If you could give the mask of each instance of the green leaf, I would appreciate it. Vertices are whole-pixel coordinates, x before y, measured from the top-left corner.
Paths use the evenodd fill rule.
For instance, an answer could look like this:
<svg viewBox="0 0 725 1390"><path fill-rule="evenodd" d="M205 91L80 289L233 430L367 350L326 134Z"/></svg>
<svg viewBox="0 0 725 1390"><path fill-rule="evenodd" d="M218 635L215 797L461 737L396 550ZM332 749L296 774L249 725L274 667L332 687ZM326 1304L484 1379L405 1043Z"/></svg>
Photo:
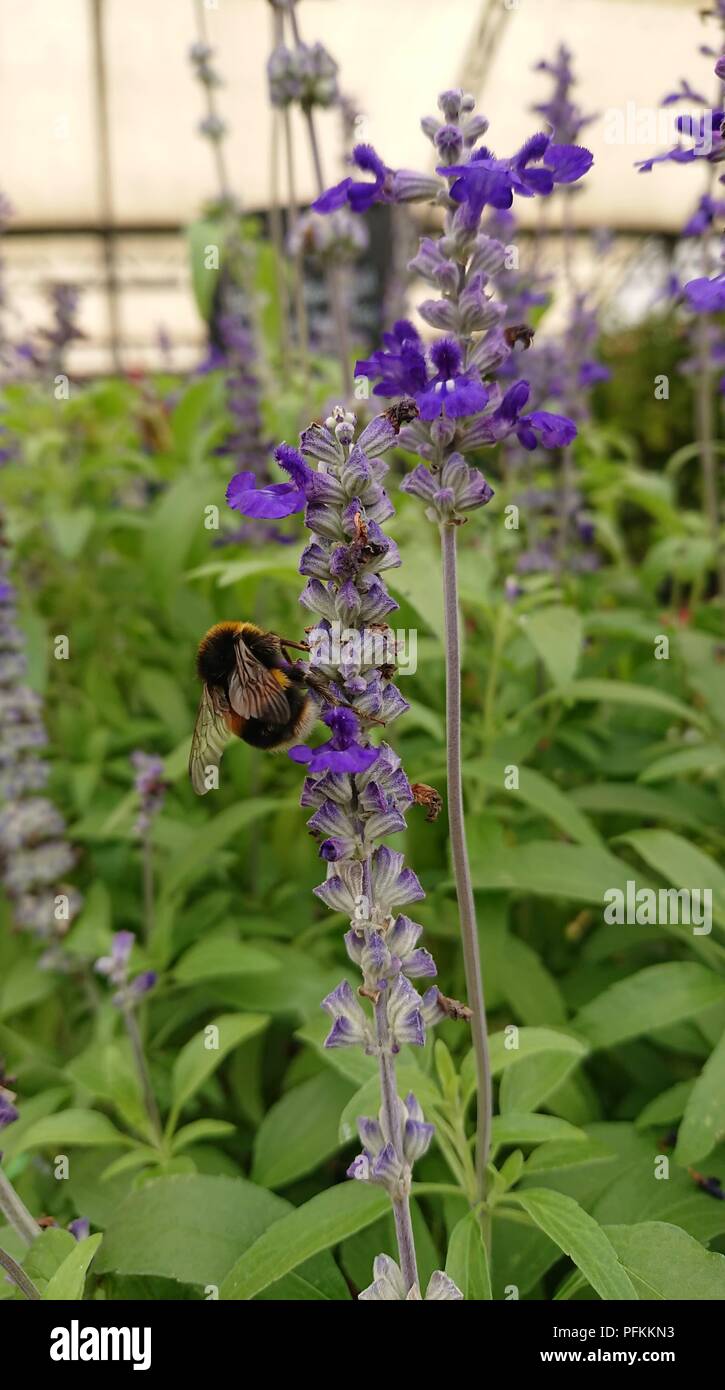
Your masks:
<svg viewBox="0 0 725 1390"><path fill-rule="evenodd" d="M515 1066L509 1068L504 1074L500 1090L500 1107L503 1114L519 1114L534 1111L552 1096L578 1065L580 1057L570 1051L547 1051L523 1059Z"/></svg>
<svg viewBox="0 0 725 1390"><path fill-rule="evenodd" d="M445 633L442 590L438 577L440 562L427 538L420 532L414 545L402 543L400 548L403 562L399 568L386 571L387 582L396 597L405 599L428 629L443 641Z"/></svg>
<svg viewBox="0 0 725 1390"><path fill-rule="evenodd" d="M75 1247L65 1259L50 1279L42 1297L47 1300L59 1301L82 1300L87 1271L103 1239L103 1235L100 1233L75 1243Z"/></svg>
<svg viewBox="0 0 725 1390"><path fill-rule="evenodd" d="M39 1119L53 1113L70 1098L69 1087L61 1086L48 1089L29 1099L21 1101L19 1108L19 1119L2 1131L2 1152L6 1161L23 1152L25 1134Z"/></svg>
<svg viewBox="0 0 725 1390"><path fill-rule="evenodd" d="M698 727L707 727L707 721L690 706L667 694L651 687L620 681L601 679L581 679L565 686L560 693L565 700L620 704L646 709L673 717Z"/></svg>
<svg viewBox="0 0 725 1390"><path fill-rule="evenodd" d="M269 1022L268 1015L249 1014L222 1014L206 1025L184 1046L175 1061L172 1076L172 1112L169 1122L169 1130L173 1129L178 1115L185 1104L215 1071L227 1054L240 1044L264 1029ZM206 1041L216 1041L218 1045L214 1047L206 1047ZM210 1029L218 1030L215 1035Z"/></svg>
<svg viewBox="0 0 725 1390"><path fill-rule="evenodd" d="M7 972L0 985L0 1020L4 1021L47 998L53 989L53 978L50 972L39 972L35 958L28 958L17 961Z"/></svg>
<svg viewBox="0 0 725 1390"><path fill-rule="evenodd" d="M487 1301L493 1298L486 1250L479 1224L474 1214L470 1213L459 1221L451 1233L446 1263L446 1272L460 1290L467 1301Z"/></svg>
<svg viewBox="0 0 725 1390"><path fill-rule="evenodd" d="M543 1052L568 1053L577 1059L584 1057L588 1050L586 1043L576 1037L565 1032L543 1027L522 1027L512 1031L506 1030L490 1035L489 1044L492 1073L496 1075L525 1058ZM467 1057L464 1069L469 1065Z"/></svg>
<svg viewBox="0 0 725 1390"><path fill-rule="evenodd" d="M474 759L464 765L464 775L467 779L480 781L489 787L496 788L503 797L509 797L531 807L553 822L572 840L580 844L601 847L603 842L598 832L586 816L581 813L569 797L554 783L532 768L522 766L518 767L519 787L510 789L504 785L505 768L507 764L490 759Z"/></svg>
<svg viewBox="0 0 725 1390"><path fill-rule="evenodd" d="M71 1233L59 1228L50 1228L43 1231L32 1243L22 1262L24 1270L42 1294L50 1280L66 1259L76 1249L77 1243Z"/></svg>
<svg viewBox="0 0 725 1390"><path fill-rule="evenodd" d="M701 895L703 889L709 889L712 894L712 916L720 925L725 926L725 873L708 855L671 831L665 830L649 829L629 832L617 838L631 846L647 864L677 888L700 889L700 906L697 917L702 917L703 906Z"/></svg>
<svg viewBox="0 0 725 1390"><path fill-rule="evenodd" d="M137 676L137 684L143 703L156 714L163 727L168 730L175 741L184 739L190 733L192 715L177 683L167 672L154 668L141 669Z"/></svg>
<svg viewBox="0 0 725 1390"><path fill-rule="evenodd" d="M680 1120L684 1113L686 1104L695 1084L694 1079L676 1083L647 1104L637 1117L636 1124L637 1129L641 1129L666 1124L671 1124Z"/></svg>
<svg viewBox="0 0 725 1390"><path fill-rule="evenodd" d="M116 1128L108 1118L99 1112L72 1108L39 1120L26 1131L23 1143L23 1150L55 1147L58 1153L67 1147L96 1146L116 1146L133 1143L128 1137Z"/></svg>
<svg viewBox="0 0 725 1390"><path fill-rule="evenodd" d="M147 513L148 524L144 540L143 566L152 595L167 610L177 590L177 583L183 569L194 537L203 535L204 499L214 499L214 488L208 484L204 493L205 474L182 471L172 484L162 492L158 500Z"/></svg>
<svg viewBox="0 0 725 1390"><path fill-rule="evenodd" d="M504 1114L494 1117L492 1124L492 1141L494 1145L535 1145L551 1140L587 1141L585 1131L556 1116L508 1111Z"/></svg>
<svg viewBox="0 0 725 1390"><path fill-rule="evenodd" d="M218 257L220 266L225 233L219 221L210 218L196 220L188 225L186 229L188 244L192 286L199 313L206 322L210 318L215 289L219 276L219 268L209 268L206 263L208 246L215 246L218 251Z"/></svg>
<svg viewBox="0 0 725 1390"><path fill-rule="evenodd" d="M623 1301L638 1300L638 1294L612 1243L597 1222L572 1198L557 1191L545 1189L527 1189L510 1193L510 1200L515 1201L531 1218L539 1228L573 1260L594 1290L604 1300Z"/></svg>
<svg viewBox="0 0 725 1390"><path fill-rule="evenodd" d="M656 760L640 773L638 780L646 784L664 781L690 773L700 773L709 778L716 777L725 767L725 749L718 745L705 743L679 749Z"/></svg>
<svg viewBox="0 0 725 1390"><path fill-rule="evenodd" d="M147 1145L139 1145L139 1146L115 1159L103 1171L101 1177L102 1182L110 1182L119 1177L145 1167L156 1167L159 1160L159 1150Z"/></svg>
<svg viewBox="0 0 725 1390"><path fill-rule="evenodd" d="M196 828L193 841L185 852L172 861L161 877L162 892L169 895L176 892L190 879L208 870L218 853L229 841L256 821L281 809L289 809L292 804L289 800L278 798L258 798L251 801L234 804L214 816L205 824Z"/></svg>
<svg viewBox="0 0 725 1390"><path fill-rule="evenodd" d="M650 966L612 985L583 1008L573 1021L572 1027L588 1039L593 1048L610 1047L626 1040L697 1016L713 1005L725 1000L725 981L699 963L673 962Z"/></svg>
<svg viewBox="0 0 725 1390"><path fill-rule="evenodd" d="M281 1187L313 1170L340 1147L339 1129L341 1112L354 1091L354 1087L332 1071L326 1070L286 1092L267 1112L256 1135L252 1180L272 1189Z"/></svg>
<svg viewBox="0 0 725 1390"><path fill-rule="evenodd" d="M48 524L58 551L65 561L75 561L83 548L94 525L95 513L92 508L86 507L64 512L56 508L51 509L48 519Z"/></svg>
<svg viewBox="0 0 725 1390"><path fill-rule="evenodd" d="M213 934L204 938L191 947L174 965L173 972L178 982L185 985L229 975L241 975L245 976L279 970L280 962L262 949L220 934Z"/></svg>
<svg viewBox="0 0 725 1390"><path fill-rule="evenodd" d="M529 841L510 848L504 846L494 855L482 855L479 860L472 846L472 875L474 888L480 890L504 889L582 903L594 903L601 907L607 891L617 887L625 894L627 881L632 875L632 868L606 850L554 841Z"/></svg>
<svg viewBox="0 0 725 1390"><path fill-rule="evenodd" d="M598 1141L586 1138L583 1140L546 1142L539 1145L527 1159L525 1167L526 1175L537 1174L554 1171L597 1162L610 1163L615 1159L614 1153Z"/></svg>
<svg viewBox="0 0 725 1390"><path fill-rule="evenodd" d="M615 783L597 783L574 789L571 794L573 801L584 810L596 814L632 817L639 821L652 820L670 823L701 831L702 823L699 817L686 805L663 792L655 792L640 785L619 782Z"/></svg>
<svg viewBox="0 0 725 1390"><path fill-rule="evenodd" d="M119 1203L112 1214L96 1264L98 1273L112 1272L163 1277L198 1286L220 1285L237 1260L273 1222L278 1225L290 1210L288 1202L241 1178L187 1174L155 1179ZM296 1272L303 1278L329 1285L329 1264L316 1261Z"/></svg>
<svg viewBox="0 0 725 1390"><path fill-rule="evenodd" d="M236 1132L236 1126L228 1121L213 1119L209 1118L194 1121L184 1126L175 1133L171 1146L172 1154L179 1154L182 1150L205 1139L222 1138Z"/></svg>
<svg viewBox="0 0 725 1390"><path fill-rule="evenodd" d="M583 630L581 617L575 609L563 606L554 606L540 609L520 617L521 628L532 643L555 685L559 688L573 680L581 655Z"/></svg>
<svg viewBox="0 0 725 1390"><path fill-rule="evenodd" d="M312 1256L335 1245L382 1216L388 1209L389 1199L386 1193L360 1183L346 1182L333 1187L318 1195L271 1226L237 1262L223 1283L220 1295L224 1300L249 1300Z"/></svg>
<svg viewBox="0 0 725 1390"><path fill-rule="evenodd" d="M90 1092L93 1098L103 1100L113 1104L127 1124L147 1138L152 1137L138 1077L128 1041L124 1040L99 1045L96 1041L66 1066L67 1073L77 1085Z"/></svg>
<svg viewBox="0 0 725 1390"><path fill-rule="evenodd" d="M674 1155L675 1161L687 1167L706 1157L725 1135L725 1034L723 1034L692 1088L678 1133L677 1143Z"/></svg>
<svg viewBox="0 0 725 1390"><path fill-rule="evenodd" d="M725 1255L705 1251L699 1242L675 1225L654 1221L627 1225L612 1225L605 1228L606 1234L630 1277L640 1299L644 1300L685 1301L725 1301Z"/></svg>

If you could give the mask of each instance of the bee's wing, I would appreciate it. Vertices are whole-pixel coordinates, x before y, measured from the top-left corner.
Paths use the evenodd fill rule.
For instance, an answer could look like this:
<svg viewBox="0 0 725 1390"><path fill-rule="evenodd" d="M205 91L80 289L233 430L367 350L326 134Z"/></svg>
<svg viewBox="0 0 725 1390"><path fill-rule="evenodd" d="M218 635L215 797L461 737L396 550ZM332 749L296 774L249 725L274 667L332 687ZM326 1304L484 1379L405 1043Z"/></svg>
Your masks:
<svg viewBox="0 0 725 1390"><path fill-rule="evenodd" d="M232 709L243 718L266 719L273 723L286 723L290 716L289 705L284 692L284 688L273 672L255 657L240 636L235 642L236 664L228 682L229 701Z"/></svg>
<svg viewBox="0 0 725 1390"><path fill-rule="evenodd" d="M192 739L189 763L189 773L194 791L199 795L204 795L209 789L207 782L207 772L210 767L218 768L223 752L233 733L227 721L231 713L227 705L224 696L204 685L201 697Z"/></svg>

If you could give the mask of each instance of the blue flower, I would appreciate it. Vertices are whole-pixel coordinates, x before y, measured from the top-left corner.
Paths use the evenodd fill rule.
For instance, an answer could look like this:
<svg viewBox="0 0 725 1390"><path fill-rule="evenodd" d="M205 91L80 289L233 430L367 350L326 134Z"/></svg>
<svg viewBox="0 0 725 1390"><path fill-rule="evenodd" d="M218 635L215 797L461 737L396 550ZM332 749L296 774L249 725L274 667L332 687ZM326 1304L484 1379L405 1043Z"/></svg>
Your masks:
<svg viewBox="0 0 725 1390"><path fill-rule="evenodd" d="M438 169L441 174L457 176L450 189L450 195L455 202L467 205L469 223L475 225L487 205L500 210L511 208L514 193L528 197L551 194L556 184L570 184L582 177L594 163L592 153L579 145L552 145L550 137L542 133L531 137L514 156L508 159L497 159L486 147L476 151L467 163Z"/></svg>
<svg viewBox="0 0 725 1390"><path fill-rule="evenodd" d="M355 371L357 375L373 379L379 375L380 380L373 389L373 394L386 397L396 397L402 395L413 395L426 389L428 382L428 372L422 342L417 331L408 320L397 320L391 332L383 334L384 348L377 350L367 359L357 361Z"/></svg>
<svg viewBox="0 0 725 1390"><path fill-rule="evenodd" d="M357 741L359 722L353 711L343 707L329 710L323 717L323 721L332 729L332 736L328 742L313 750L304 745L298 745L289 750L288 756L296 762L306 764L311 773L321 773L329 771L339 773L361 773L367 771L378 758L379 749L360 745ZM333 860L341 857L335 850L335 843L325 842L328 848L323 847L323 857Z"/></svg>
<svg viewBox="0 0 725 1390"><path fill-rule="evenodd" d="M442 414L448 418L455 419L473 415L484 409L489 400L489 393L476 373L464 371L462 350L456 340L450 337L441 338L430 348L426 357L419 334L406 319L394 323L392 332L383 335L385 347L373 353L370 358L356 362L356 375L380 379L373 388L373 394L388 397L410 396L417 404L421 419L432 422Z"/></svg>
<svg viewBox="0 0 725 1390"><path fill-rule="evenodd" d="M476 414L485 407L489 399L489 393L476 376L462 371L462 351L453 338L442 338L430 349L429 358L436 371L426 388L415 396L422 420L432 421L442 413L448 418L455 419Z"/></svg>
<svg viewBox="0 0 725 1390"><path fill-rule="evenodd" d="M689 306L698 313L713 313L725 311L725 274L721 274L711 280L706 277L699 277L687 283L684 287L684 292Z"/></svg>
<svg viewBox="0 0 725 1390"><path fill-rule="evenodd" d="M367 211L375 202L392 200L387 184L390 172L371 145L359 144L352 150L352 162L360 171L373 174L373 182L354 180L349 177L324 192L312 205L314 210L321 213L333 212L347 203L354 212L359 213Z"/></svg>
<svg viewBox="0 0 725 1390"><path fill-rule="evenodd" d="M315 475L298 452L286 444L282 444L275 451L275 458L280 466L290 475L292 481L288 483L260 485L254 473L245 471L237 474L232 478L226 491L227 504L247 517L264 518L281 518L303 511Z"/></svg>

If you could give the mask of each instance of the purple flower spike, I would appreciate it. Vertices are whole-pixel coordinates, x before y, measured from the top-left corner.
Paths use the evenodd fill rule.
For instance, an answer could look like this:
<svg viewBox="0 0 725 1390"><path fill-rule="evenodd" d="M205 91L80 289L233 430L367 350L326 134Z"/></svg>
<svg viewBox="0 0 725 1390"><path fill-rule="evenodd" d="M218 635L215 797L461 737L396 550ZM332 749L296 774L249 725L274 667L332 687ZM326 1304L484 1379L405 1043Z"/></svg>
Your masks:
<svg viewBox="0 0 725 1390"><path fill-rule="evenodd" d="M361 773L367 771L377 759L379 750L358 744L359 722L354 712L343 707L330 710L323 716L324 720L333 731L331 739L326 743L313 750L304 745L298 745L288 751L288 756L298 763L306 764L312 774L328 771L339 773Z"/></svg>
<svg viewBox="0 0 725 1390"><path fill-rule="evenodd" d="M90 1233L90 1221L84 1217L77 1217L69 1223L67 1228L70 1234L72 1234L75 1240L79 1242L87 1238Z"/></svg>

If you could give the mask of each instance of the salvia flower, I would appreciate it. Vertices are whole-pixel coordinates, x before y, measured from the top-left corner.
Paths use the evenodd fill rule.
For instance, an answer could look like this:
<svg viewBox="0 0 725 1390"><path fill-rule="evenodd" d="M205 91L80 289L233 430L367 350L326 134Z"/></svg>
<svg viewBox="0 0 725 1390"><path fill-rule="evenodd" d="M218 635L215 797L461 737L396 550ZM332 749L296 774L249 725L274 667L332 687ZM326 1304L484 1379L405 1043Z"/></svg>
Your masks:
<svg viewBox="0 0 725 1390"><path fill-rule="evenodd" d="M376 154L365 157L376 178L357 193L348 182L328 191L317 204L324 211L346 199L354 209L359 200L401 199L401 186L412 200L435 200L446 209L443 235L423 237L410 268L427 280L437 294L418 306L421 317L444 335L428 347L409 320L399 319L384 337L382 347L357 363L356 373L371 382L374 395L415 402L416 417L402 422L401 443L426 461L435 478L430 488L417 469L409 488L425 499L431 519L459 520L464 511L486 504L492 495L490 485L464 462L467 451L515 437L526 450L538 447L562 449L577 433L569 417L540 408L524 413L529 396L528 383L514 381L517 394L503 396L493 374L509 375L517 347L529 348L534 332L524 323L511 321L507 305L495 296L496 278L506 267L507 247L481 229L481 218L485 208L506 212L515 196L549 196L557 186L576 184L593 162L590 152L572 144L558 144L546 133L535 134L513 157L502 160L477 143L488 123L476 115L472 98L460 91L443 93L438 101L445 123L428 116L422 129L438 150L443 146L449 155L457 146L465 157L448 158L437 166L438 182L413 189L408 171L391 173ZM451 456L455 485L441 482L440 471ZM541 297L533 294L528 306Z"/></svg>
<svg viewBox="0 0 725 1390"><path fill-rule="evenodd" d="M372 721L393 722L408 706L395 685L386 618L397 606L384 585L384 569L400 563L400 556L381 528L393 510L384 483L387 467L382 456L396 443L402 422L417 415L417 405L409 399L404 410L393 408L358 432L355 414L337 406L323 423L313 423L301 435L299 451L283 444L275 453L298 495L290 510L303 508L311 536L299 566L307 581L300 601L317 622L309 631L309 667L331 737L317 748L294 747L289 755L307 769L300 803L313 812L307 825L327 863L327 877L314 892L329 908L348 917L347 952L362 977L357 991L346 978L322 1001L332 1023L325 1044L328 1048L357 1047L378 1059L381 1079L380 1118L359 1121L363 1151L350 1167L350 1177L384 1185L392 1198L398 1229L409 1233L401 1242L404 1290L417 1286L409 1207L412 1164L428 1149L433 1131L412 1094L402 1103L395 1085L395 1058L403 1045L423 1046L427 1030L443 1017L434 985L422 996L410 980L435 976L434 960L418 943L422 928L399 911L424 896L421 884L400 853L382 841L406 828L405 813L415 799L398 757L386 743L371 744ZM240 491L236 478L230 486L230 505L239 505ZM248 506L246 480L241 491Z"/></svg>
<svg viewBox="0 0 725 1390"><path fill-rule="evenodd" d="M0 879L10 900L14 925L48 942L65 934L82 905L80 893L62 881L75 865L76 853L65 838L66 826L61 814L44 792L49 770L40 756L48 741L42 718L42 704L38 695L23 683L26 669L23 635L17 624L15 590L8 577L9 549L3 533L0 516L0 804Z"/></svg>
<svg viewBox="0 0 725 1390"><path fill-rule="evenodd" d="M297 102L306 113L315 107L327 108L338 102L337 63L320 42L310 45L299 43L292 49L282 44L277 45L270 56L267 66L268 85L271 104L275 107L283 109Z"/></svg>
<svg viewBox="0 0 725 1390"><path fill-rule="evenodd" d="M117 987L112 1001L119 1009L128 1010L156 985L157 976L155 971L144 971L132 978L130 976L130 957L136 939L133 933L126 931L118 931L112 938L110 955L101 957L95 961L95 970Z"/></svg>
<svg viewBox="0 0 725 1390"><path fill-rule="evenodd" d="M169 785L164 776L164 760L158 756L147 754L141 750L136 750L131 755L131 763L135 772L134 786L140 802L138 815L136 821L136 831L141 835L146 834L156 816L162 808Z"/></svg>
<svg viewBox="0 0 725 1390"><path fill-rule="evenodd" d="M374 1282L359 1295L359 1300L376 1301L418 1301L423 1299L417 1284L408 1290L398 1265L386 1255L382 1254L376 1257L374 1264ZM442 1271L438 1270L431 1275L423 1301L437 1300L458 1301L463 1299L463 1295L452 1280Z"/></svg>

